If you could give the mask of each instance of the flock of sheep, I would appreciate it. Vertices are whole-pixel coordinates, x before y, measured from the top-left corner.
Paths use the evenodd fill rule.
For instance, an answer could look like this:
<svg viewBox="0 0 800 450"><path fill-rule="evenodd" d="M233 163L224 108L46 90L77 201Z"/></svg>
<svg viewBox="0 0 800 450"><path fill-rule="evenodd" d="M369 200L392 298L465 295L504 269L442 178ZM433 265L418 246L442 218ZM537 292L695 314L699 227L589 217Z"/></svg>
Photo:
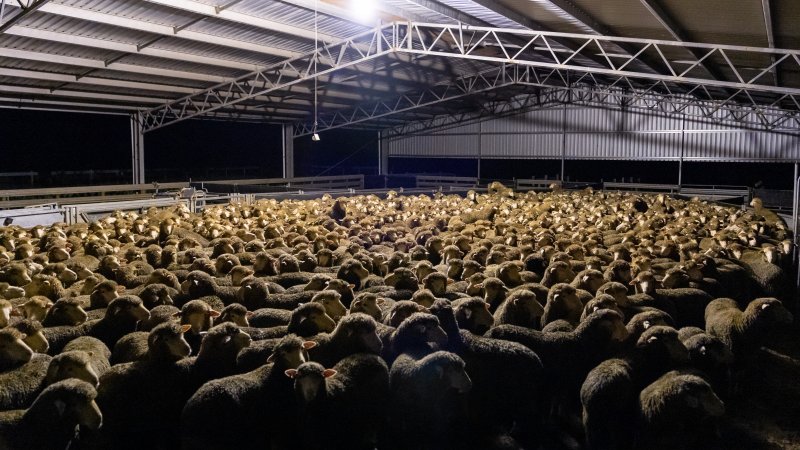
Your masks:
<svg viewBox="0 0 800 450"><path fill-rule="evenodd" d="M669 196L586 191L514 192L494 182L486 194L416 196L376 195L214 206L194 215L181 206L139 214L119 212L91 224L0 228L0 449L538 449L719 449L718 423L725 415L725 401L738 397L743 387L740 377L773 331L791 322L796 296L785 270L791 265L792 240L782 220L754 199L752 211Z"/></svg>

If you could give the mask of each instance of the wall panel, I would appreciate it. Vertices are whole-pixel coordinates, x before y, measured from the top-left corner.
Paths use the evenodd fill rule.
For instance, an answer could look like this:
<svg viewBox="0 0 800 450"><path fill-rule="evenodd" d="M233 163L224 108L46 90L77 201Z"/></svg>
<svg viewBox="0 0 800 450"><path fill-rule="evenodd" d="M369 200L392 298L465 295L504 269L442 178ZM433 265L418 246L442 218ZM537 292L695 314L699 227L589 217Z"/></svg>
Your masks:
<svg viewBox="0 0 800 450"><path fill-rule="evenodd" d="M762 162L789 162L800 161L800 128L794 133L775 133L737 128L735 124L709 119L685 119L681 117L619 110L568 106L565 113L564 107L554 107L452 128L387 139L386 146L390 156L447 157L474 157L508 159L561 159L562 151L566 159L624 159L646 161L683 160L692 161Z"/></svg>

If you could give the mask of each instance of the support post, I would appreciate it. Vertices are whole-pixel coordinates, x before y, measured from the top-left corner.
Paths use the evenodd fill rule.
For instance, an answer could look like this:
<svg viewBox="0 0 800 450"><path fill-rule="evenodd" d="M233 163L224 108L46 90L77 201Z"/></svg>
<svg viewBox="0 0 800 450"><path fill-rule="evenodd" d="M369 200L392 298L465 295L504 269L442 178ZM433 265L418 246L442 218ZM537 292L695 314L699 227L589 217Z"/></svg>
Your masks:
<svg viewBox="0 0 800 450"><path fill-rule="evenodd" d="M282 178L294 178L294 145L293 125L284 125L283 128L282 151Z"/></svg>
<svg viewBox="0 0 800 450"><path fill-rule="evenodd" d="M680 156L679 162L678 181L678 188L680 189L682 185L682 169L684 157L685 148L686 130L686 119L685 115L682 119L681 133Z"/></svg>
<svg viewBox="0 0 800 450"><path fill-rule="evenodd" d="M143 115L140 113L131 114L131 147L132 169L132 184L145 184L144 150Z"/></svg>
<svg viewBox="0 0 800 450"><path fill-rule="evenodd" d="M478 184L480 184L481 174L481 167L482 145L482 121L478 122L479 127L478 134L478 144L477 167L477 174L476 176Z"/></svg>
<svg viewBox="0 0 800 450"><path fill-rule="evenodd" d="M562 124L562 141L561 164L561 172L560 179L563 185L565 178L565 157L566 151L567 129L567 103L564 103L563 107Z"/></svg>
<svg viewBox="0 0 800 450"><path fill-rule="evenodd" d="M791 229L793 234L793 249L792 253L793 257L793 263L800 265L800 261L798 261L798 255L797 244L798 240L797 236L798 214L800 206L800 198L798 200L800 177L798 162L794 162L793 197L792 216L793 220ZM800 287L800 275L798 275L798 284Z"/></svg>

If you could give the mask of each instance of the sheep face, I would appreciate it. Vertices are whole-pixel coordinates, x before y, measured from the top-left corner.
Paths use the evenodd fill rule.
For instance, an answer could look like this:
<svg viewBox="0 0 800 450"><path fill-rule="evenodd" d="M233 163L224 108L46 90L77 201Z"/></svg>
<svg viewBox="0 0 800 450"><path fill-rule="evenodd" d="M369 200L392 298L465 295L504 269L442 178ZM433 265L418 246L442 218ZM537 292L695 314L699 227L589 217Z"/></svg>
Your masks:
<svg viewBox="0 0 800 450"><path fill-rule="evenodd" d="M34 352L39 353L46 353L49 349L49 343L43 334L40 330L35 332L27 334L23 340Z"/></svg>
<svg viewBox="0 0 800 450"><path fill-rule="evenodd" d="M8 326L12 312L13 308L9 302L0 299L0 328L4 328L4 327Z"/></svg>
<svg viewBox="0 0 800 450"><path fill-rule="evenodd" d="M458 304L454 309L457 322L460 328L468 330L478 335L482 335L492 327L494 323L494 318L489 310L489 304L481 301L467 301Z"/></svg>
<svg viewBox="0 0 800 450"><path fill-rule="evenodd" d="M325 379L336 375L336 370L332 369L327 369L315 362L305 362L295 369L286 369L285 375L294 380L294 390L298 399L301 403L306 405L310 403L325 391Z"/></svg>
<svg viewBox="0 0 800 450"><path fill-rule="evenodd" d="M424 288L429 290L433 295L440 297L445 295L446 293L447 286L449 283L448 277L442 274L436 272L428 275L423 279L423 284ZM431 306L429 305L423 305L426 306Z"/></svg>
<svg viewBox="0 0 800 450"><path fill-rule="evenodd" d="M74 302L69 302L65 300L59 300L50 308L47 314L46 319L54 325L62 325L75 326L83 323L87 320L88 315L78 303Z"/></svg>
<svg viewBox="0 0 800 450"><path fill-rule="evenodd" d="M14 330L5 331L0 332L0 366L7 367L12 367L29 362L35 352L23 341L25 335Z"/></svg>
<svg viewBox="0 0 800 450"><path fill-rule="evenodd" d="M119 292L125 287L120 287L110 280L105 282L102 282L97 285L90 295L90 302L93 307L106 307L113 300L119 296Z"/></svg>
<svg viewBox="0 0 800 450"><path fill-rule="evenodd" d="M45 379L45 384L52 384L62 380L73 378L84 381L95 387L99 385L99 377L95 370L94 370L84 352L73 351L75 352L66 352L59 355L51 360Z"/></svg>
<svg viewBox="0 0 800 450"><path fill-rule="evenodd" d="M382 315L381 309L378 305L378 298L374 295L366 295L355 299L351 304L349 312L350 314L358 312L366 314L376 320L380 320Z"/></svg>

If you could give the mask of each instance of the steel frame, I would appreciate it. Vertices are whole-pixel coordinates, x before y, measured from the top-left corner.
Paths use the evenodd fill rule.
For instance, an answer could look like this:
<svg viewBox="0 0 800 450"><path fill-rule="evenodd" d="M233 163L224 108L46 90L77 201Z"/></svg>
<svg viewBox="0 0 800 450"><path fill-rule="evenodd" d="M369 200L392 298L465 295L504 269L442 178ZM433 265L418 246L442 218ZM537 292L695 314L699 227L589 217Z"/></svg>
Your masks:
<svg viewBox="0 0 800 450"><path fill-rule="evenodd" d="M144 130L148 131L223 108L327 74L393 53L402 53L424 57L462 58L497 64L505 74L511 66L536 69L522 71L527 79L517 79L517 83L541 87L608 93L622 92L638 101L666 106L671 112L684 113L691 105L703 105L705 117L727 111L733 120L742 121L755 114L764 127L772 129L797 120L796 109L800 110L800 89L775 85L767 80L775 67L800 68L800 51L793 50L696 43L457 25L397 22L380 27L338 43L326 44L316 51L275 65L144 112ZM456 90L435 86L418 94L408 94L394 100L371 103L325 117L329 126L339 127L393 114L491 89L493 83L478 74L460 79L477 81L477 89L467 84L453 83ZM668 70L668 74L636 70L637 64L654 54ZM735 77L735 82L718 78L699 67L714 59ZM667 58L677 50L699 54L698 60L685 67ZM599 52L606 65L601 67L582 65L577 61L588 52ZM553 50L564 38L579 43L575 50ZM621 46L636 49L632 55L613 55L608 48ZM752 65L758 61L765 62L753 72ZM298 126L295 134L305 134L304 126Z"/></svg>

